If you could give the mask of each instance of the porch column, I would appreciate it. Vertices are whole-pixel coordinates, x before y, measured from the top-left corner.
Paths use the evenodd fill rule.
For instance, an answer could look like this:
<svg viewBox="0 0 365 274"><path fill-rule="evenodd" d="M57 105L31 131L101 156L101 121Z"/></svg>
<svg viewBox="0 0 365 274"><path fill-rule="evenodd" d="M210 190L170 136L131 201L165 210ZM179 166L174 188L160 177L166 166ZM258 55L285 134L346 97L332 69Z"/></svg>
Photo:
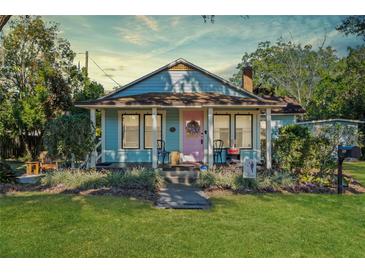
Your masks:
<svg viewBox="0 0 365 274"><path fill-rule="evenodd" d="M210 168L213 167L214 162L213 155L213 108L208 108L208 165Z"/></svg>
<svg viewBox="0 0 365 274"><path fill-rule="evenodd" d="M271 109L266 109L266 167L269 171L272 167L272 144L271 135L272 131L271 126Z"/></svg>
<svg viewBox="0 0 365 274"><path fill-rule="evenodd" d="M90 108L90 119L93 126L94 136L95 138L96 120L96 109L92 108L91 110ZM93 150L91 154L90 165L91 168L95 168L96 166L96 158L97 154L96 149L96 145L94 142L94 145Z"/></svg>
<svg viewBox="0 0 365 274"><path fill-rule="evenodd" d="M153 168L157 168L158 157L157 154L157 108L152 108L152 166Z"/></svg>

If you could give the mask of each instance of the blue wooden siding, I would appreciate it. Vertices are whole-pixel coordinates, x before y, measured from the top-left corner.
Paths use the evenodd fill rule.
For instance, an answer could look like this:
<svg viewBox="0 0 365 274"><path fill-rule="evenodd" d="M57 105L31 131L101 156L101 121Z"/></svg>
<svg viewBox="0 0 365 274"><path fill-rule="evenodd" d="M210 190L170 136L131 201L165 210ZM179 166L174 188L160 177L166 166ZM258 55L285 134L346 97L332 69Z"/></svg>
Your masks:
<svg viewBox="0 0 365 274"><path fill-rule="evenodd" d="M120 149L119 147L120 143L118 139L118 110L108 109L105 112L105 162L151 162L152 157L152 153L151 149L143 149L144 145L142 141L144 140L142 135L140 141L140 145L141 149ZM175 150L179 150L179 138L180 134L179 125L179 113L178 109L170 109L166 111L166 117L163 117L163 121L166 121L166 130L164 138L166 142L166 149L169 151ZM175 132L170 132L170 127L175 127ZM141 114L141 119L143 117ZM141 134L143 131L141 129ZM142 126L142 120L141 123Z"/></svg>
<svg viewBox="0 0 365 274"><path fill-rule="evenodd" d="M279 134L279 129L284 126L292 124L295 124L295 115L272 115L272 120L271 124L272 128L272 135L275 139Z"/></svg>
<svg viewBox="0 0 365 274"><path fill-rule="evenodd" d="M116 110L109 109L105 111L105 161L108 162L148 162L151 157L151 153L150 150L127 149L123 150L119 149L119 145L120 143L118 139L118 111Z"/></svg>
<svg viewBox="0 0 365 274"><path fill-rule="evenodd" d="M165 139L166 145L166 150L169 151L180 150L179 145L180 147L179 135L180 137L180 130L179 125L180 127L179 118L179 110L177 109L167 109L166 112L166 135ZM176 132L172 132L171 133L170 128L174 127Z"/></svg>
<svg viewBox="0 0 365 274"><path fill-rule="evenodd" d="M279 133L279 129L284 126L297 123L296 122L296 120L295 115L291 115L290 114L286 115L272 115L271 117L272 121L271 122L272 132L272 136L273 138L277 138ZM266 121L265 115L264 115L262 116L261 117L261 121Z"/></svg>
<svg viewBox="0 0 365 274"><path fill-rule="evenodd" d="M226 85L212 77L205 74L199 71L174 71L164 70L128 88L113 95L112 98L117 98L123 96L127 96L146 93L156 92L175 92L179 93L188 92L211 92L234 96L246 97L245 95Z"/></svg>

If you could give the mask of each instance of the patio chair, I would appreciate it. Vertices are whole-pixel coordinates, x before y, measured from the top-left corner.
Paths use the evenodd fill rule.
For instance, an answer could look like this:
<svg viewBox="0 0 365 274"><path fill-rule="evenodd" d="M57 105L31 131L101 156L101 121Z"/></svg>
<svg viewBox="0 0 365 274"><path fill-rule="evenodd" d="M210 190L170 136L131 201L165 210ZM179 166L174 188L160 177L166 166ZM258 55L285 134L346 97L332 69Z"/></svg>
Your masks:
<svg viewBox="0 0 365 274"><path fill-rule="evenodd" d="M223 140L217 139L213 141L213 158L215 163L219 162L218 161L218 157L220 159L220 163L223 163L223 155L222 157L223 151L223 147L224 143Z"/></svg>
<svg viewBox="0 0 365 274"><path fill-rule="evenodd" d="M162 160L162 164L165 164L165 158L167 155L167 160L169 163L169 156L170 152L168 151L166 151L165 145L165 141L163 140L157 140L157 146L158 160L161 156Z"/></svg>
<svg viewBox="0 0 365 274"><path fill-rule="evenodd" d="M40 169L42 173L46 172L50 170L57 170L58 168L58 163L57 161L53 161L48 155L47 151L42 151L40 154L39 158L40 162Z"/></svg>

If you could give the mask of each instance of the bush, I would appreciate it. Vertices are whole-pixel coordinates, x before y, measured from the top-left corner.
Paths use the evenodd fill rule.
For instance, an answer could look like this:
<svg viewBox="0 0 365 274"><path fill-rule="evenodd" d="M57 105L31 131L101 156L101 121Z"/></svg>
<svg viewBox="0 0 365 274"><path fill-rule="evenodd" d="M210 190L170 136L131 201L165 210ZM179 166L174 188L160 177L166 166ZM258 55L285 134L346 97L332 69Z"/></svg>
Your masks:
<svg viewBox="0 0 365 274"><path fill-rule="evenodd" d="M273 148L274 153L273 157L281 169L291 172L300 169L304 167L306 162L306 158L310 152L311 141L312 142L310 133L308 128L297 125L290 125L280 128L279 133L279 137L274 141Z"/></svg>
<svg viewBox="0 0 365 274"><path fill-rule="evenodd" d="M49 186L53 186L62 185L66 187L64 188L71 189L78 189L83 190L93 188L103 187L108 185L108 182L106 178L108 174L92 170L79 170L77 169L73 170L60 170L48 173L41 179L41 184Z"/></svg>
<svg viewBox="0 0 365 274"><path fill-rule="evenodd" d="M297 179L294 175L287 172L274 172L273 174L269 173L260 173L258 176L256 183L256 190L261 191L271 191L288 190L293 189L296 184L297 186Z"/></svg>
<svg viewBox="0 0 365 274"><path fill-rule="evenodd" d="M86 155L92 151L95 145L95 130L88 116L81 114L77 114L73 115L64 115L52 120L47 123L44 134L43 141L50 157L61 159L65 159L73 164L75 160L85 160Z"/></svg>
<svg viewBox="0 0 365 274"><path fill-rule="evenodd" d="M3 184L10 183L15 183L16 181L16 176L14 172L10 166L10 165L4 162L0 161L0 183L5 183Z"/></svg>
<svg viewBox="0 0 365 274"><path fill-rule="evenodd" d="M235 191L242 189L253 189L255 185L255 180L246 178L243 178L242 174L242 170L239 171L235 169L225 168L217 168L215 169L211 169L207 171L200 173L196 183L199 187L204 188L209 188L213 187L221 189L230 189Z"/></svg>
<svg viewBox="0 0 365 274"><path fill-rule="evenodd" d="M295 125L286 126L280 129L280 133L278 139L274 141L274 156L279 168L285 171L300 175L301 181L322 185L331 185L335 172L337 156L337 147L339 144L348 145L361 145L363 137L356 128L337 124L332 125L324 125L316 129L313 136L306 127Z"/></svg>
<svg viewBox="0 0 365 274"><path fill-rule="evenodd" d="M45 185L52 186L62 185L68 189L77 189L82 190L106 187L118 187L126 189L143 189L153 191L162 185L163 181L162 177L152 169L137 168L119 172L102 172L94 170L62 170L49 173L41 179L41 183Z"/></svg>
<svg viewBox="0 0 365 274"><path fill-rule="evenodd" d="M292 188L297 182L296 177L288 173L282 172L275 172L274 174L264 173L259 173L257 179L242 178L242 172L237 172L237 170L221 169L213 169L205 172L201 172L197 181L197 185L203 188L210 188L229 189L235 191L277 191L283 189L287 189Z"/></svg>
<svg viewBox="0 0 365 274"><path fill-rule="evenodd" d="M136 189L144 189L152 191L159 187L163 184L163 179L161 175L157 173L153 169L137 168L129 169L124 172L120 172L108 173L106 179L110 186L118 186L123 188Z"/></svg>

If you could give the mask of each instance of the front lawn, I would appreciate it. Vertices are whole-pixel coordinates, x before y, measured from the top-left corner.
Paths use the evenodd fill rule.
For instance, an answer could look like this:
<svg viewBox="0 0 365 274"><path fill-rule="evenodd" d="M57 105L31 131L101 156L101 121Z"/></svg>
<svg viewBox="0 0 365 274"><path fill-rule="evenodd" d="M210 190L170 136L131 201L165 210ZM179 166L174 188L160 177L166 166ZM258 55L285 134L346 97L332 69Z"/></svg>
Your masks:
<svg viewBox="0 0 365 274"><path fill-rule="evenodd" d="M365 161L360 161L356 162L345 162L344 165L344 173L350 175L354 177L354 179L358 180L359 182L360 183L365 186Z"/></svg>
<svg viewBox="0 0 365 274"><path fill-rule="evenodd" d="M213 198L213 209L205 211L155 209L151 203L117 197L99 196L83 196L39 193L35 192L0 196L0 257L365 257L365 195L359 195L279 194L255 195L223 195Z"/></svg>

